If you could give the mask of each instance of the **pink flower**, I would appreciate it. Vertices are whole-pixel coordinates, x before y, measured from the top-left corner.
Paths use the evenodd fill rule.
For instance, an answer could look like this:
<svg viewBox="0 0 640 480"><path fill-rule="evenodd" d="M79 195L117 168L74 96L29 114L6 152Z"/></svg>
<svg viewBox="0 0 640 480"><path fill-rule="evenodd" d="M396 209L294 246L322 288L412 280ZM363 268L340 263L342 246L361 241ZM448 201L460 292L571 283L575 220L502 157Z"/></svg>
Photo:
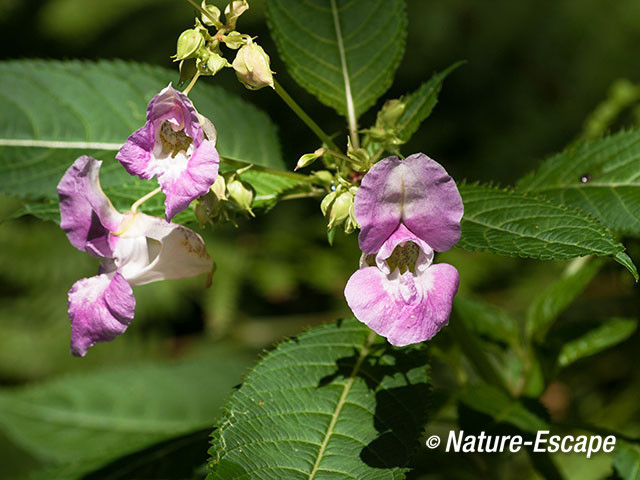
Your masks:
<svg viewBox="0 0 640 480"><path fill-rule="evenodd" d="M418 153L401 160L396 157L389 157L377 163L364 177L355 198L355 216L361 227L359 243L363 253L360 269L351 276L345 288L345 298L357 318L394 345L403 346L430 339L448 322L453 300L459 284L458 272L453 266L446 264L432 264L435 251L444 251L453 247L460 238L460 223L463 213L463 204L455 183L442 166L425 155Z"/></svg>
<svg viewBox="0 0 640 480"><path fill-rule="evenodd" d="M95 257L102 259L97 276L78 280L69 291L68 308L72 326L71 343L71 354L83 357L89 348L98 343L112 340L126 330L134 315L135 303L132 287L161 280L188 277L211 271L213 263L206 251L202 237L182 226L140 213L133 212L121 213L116 210L102 191L99 182L99 169L102 163L86 155L78 158L66 172L58 185L60 201L61 225L73 246Z"/></svg>
<svg viewBox="0 0 640 480"><path fill-rule="evenodd" d="M215 131L209 121L198 115L189 98L169 85L152 99L147 108L147 120L144 126L132 134L121 148L116 156L130 175L137 175L144 180L157 176L159 184L166 196L165 207L166 218L169 222L176 214L187 208L194 199L208 192L218 175L219 156L215 146Z"/></svg>

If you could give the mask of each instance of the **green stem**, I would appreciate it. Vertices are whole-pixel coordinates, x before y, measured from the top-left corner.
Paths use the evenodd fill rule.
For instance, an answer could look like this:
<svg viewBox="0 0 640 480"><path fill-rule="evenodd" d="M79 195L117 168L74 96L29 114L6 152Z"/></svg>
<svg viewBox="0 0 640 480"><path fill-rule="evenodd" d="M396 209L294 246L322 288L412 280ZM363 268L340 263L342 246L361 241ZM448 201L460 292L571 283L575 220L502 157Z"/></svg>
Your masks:
<svg viewBox="0 0 640 480"><path fill-rule="evenodd" d="M274 90L282 99L311 130L328 146L333 150L340 151L340 150L334 142L318 125L292 98L276 80L274 80Z"/></svg>
<svg viewBox="0 0 640 480"><path fill-rule="evenodd" d="M204 9L193 0L186 0L204 15L210 19L214 24L218 23L218 19L217 21L209 12Z"/></svg>
<svg viewBox="0 0 640 480"><path fill-rule="evenodd" d="M276 169L257 165L252 165L241 161L224 158L222 158L220 162L238 168L245 168L251 165L251 170L264 172L283 177L290 178L297 181L307 183L313 183L313 180L310 176L289 171Z"/></svg>
<svg viewBox="0 0 640 480"><path fill-rule="evenodd" d="M158 187L149 193L145 195L139 199L131 206L130 211L134 213L136 213L139 206L157 194L161 192L161 187Z"/></svg>
<svg viewBox="0 0 640 480"><path fill-rule="evenodd" d="M192 79L189 84L183 91L184 95L188 95L191 90L200 76L200 72L196 72L196 73Z"/></svg>
<svg viewBox="0 0 640 480"><path fill-rule="evenodd" d="M470 361L473 367L485 382L497 387L511 396L511 393L505 384L503 379L493 365L487 356L485 355L476 339L470 334L462 318L458 317L449 323L449 328L454 338L461 348L462 352Z"/></svg>

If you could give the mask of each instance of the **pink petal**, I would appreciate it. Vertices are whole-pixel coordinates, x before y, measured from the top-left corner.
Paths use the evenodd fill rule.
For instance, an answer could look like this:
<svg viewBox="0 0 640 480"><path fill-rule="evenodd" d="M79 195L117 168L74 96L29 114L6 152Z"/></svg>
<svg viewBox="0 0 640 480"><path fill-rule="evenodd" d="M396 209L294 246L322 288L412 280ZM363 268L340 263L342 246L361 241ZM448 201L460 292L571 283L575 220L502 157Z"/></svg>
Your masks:
<svg viewBox="0 0 640 480"><path fill-rule="evenodd" d="M152 122L147 121L144 126L130 135L116 155L116 159L121 163L130 175L137 175L143 179L150 179L155 175L155 171L150 162L154 144L154 127Z"/></svg>
<svg viewBox="0 0 640 480"><path fill-rule="evenodd" d="M75 283L69 292L68 308L72 326L71 343L71 353L76 356L84 356L89 348L97 343L110 341L124 332L133 318L135 307L135 300L131 287L123 277L117 272L113 276L105 274L80 280Z"/></svg>
<svg viewBox="0 0 640 480"><path fill-rule="evenodd" d="M457 291L459 280L458 272L453 266L446 264L435 264L414 276L409 272L400 275L398 269L389 276L375 267L369 267L358 270L350 278L345 289L345 297L356 318L380 335L386 337L389 342L396 346L404 346L431 339L448 321L452 306L453 297Z"/></svg>
<svg viewBox="0 0 640 480"><path fill-rule="evenodd" d="M219 154L211 142L204 140L189 159L186 167L181 171L176 171L172 169L168 169L158 174L158 180L166 196L165 205L165 212L166 218L169 222L177 214L187 208L192 201L208 192L217 177L219 165ZM170 158L164 161L171 161Z"/></svg>
<svg viewBox="0 0 640 480"><path fill-rule="evenodd" d="M111 249L109 242L109 231L116 231L123 216L112 205L100 187L99 178L99 170L102 162L87 156L80 156L68 169L63 176L57 187L60 200L61 227L68 237L73 246L96 257L110 257Z"/></svg>
<svg viewBox="0 0 640 480"><path fill-rule="evenodd" d="M375 164L363 179L355 200L355 215L361 227L359 238L360 248L366 253L376 253L389 236L396 230L401 221L411 231L437 251L447 250L456 244L460 235L460 222L463 212L463 205L455 183L442 166L422 153L418 153L401 160L396 157L388 157Z"/></svg>

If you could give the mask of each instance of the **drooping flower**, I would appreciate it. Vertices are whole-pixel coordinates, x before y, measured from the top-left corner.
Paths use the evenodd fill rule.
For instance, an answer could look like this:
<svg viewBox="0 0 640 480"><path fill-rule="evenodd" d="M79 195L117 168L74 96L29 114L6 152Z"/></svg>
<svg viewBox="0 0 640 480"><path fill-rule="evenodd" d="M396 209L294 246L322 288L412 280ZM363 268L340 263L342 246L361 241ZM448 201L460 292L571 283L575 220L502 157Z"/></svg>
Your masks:
<svg viewBox="0 0 640 480"><path fill-rule="evenodd" d="M66 172L57 187L60 200L61 226L73 246L101 260L98 276L78 280L69 291L68 309L72 327L71 342L71 354L83 357L89 348L98 343L112 340L126 330L134 315L135 303L132 287L166 279L173 279L193 276L211 271L213 263L206 251L202 238L188 228L137 212L121 213L115 209L101 189L99 181L99 170L102 162L87 156L81 156Z"/></svg>
<svg viewBox="0 0 640 480"><path fill-rule="evenodd" d="M403 346L431 339L448 321L454 296L457 291L459 280L457 269L447 264L433 264L434 251L444 251L453 247L460 238L460 223L463 213L463 204L455 183L441 165L423 154L418 153L401 160L396 157L389 157L375 164L363 179L355 198L355 217L360 225L359 244L363 252L360 267L350 278L345 289L345 296L350 307L357 318L394 345Z"/></svg>
<svg viewBox="0 0 640 480"><path fill-rule="evenodd" d="M187 96L173 88L170 84L152 99L147 108L147 121L143 127L131 134L116 156L130 175L137 175L143 179L156 177L166 197L165 210L166 219L170 221L176 214L187 208L194 199L207 193L217 176L219 164L219 156L215 146L215 130L209 120L198 114Z"/></svg>

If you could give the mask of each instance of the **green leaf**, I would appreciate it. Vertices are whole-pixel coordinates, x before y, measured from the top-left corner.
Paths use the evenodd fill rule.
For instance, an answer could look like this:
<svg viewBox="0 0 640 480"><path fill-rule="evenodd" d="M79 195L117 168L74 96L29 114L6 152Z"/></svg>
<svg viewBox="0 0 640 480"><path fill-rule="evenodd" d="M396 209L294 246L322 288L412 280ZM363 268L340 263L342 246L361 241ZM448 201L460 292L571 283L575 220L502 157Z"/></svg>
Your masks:
<svg viewBox="0 0 640 480"><path fill-rule="evenodd" d="M636 319L613 318L600 326L586 333L578 338L567 343L563 346L558 359L558 363L560 367L565 367L582 358L593 355L622 342L627 339L635 332L638 323Z"/></svg>
<svg viewBox="0 0 640 480"><path fill-rule="evenodd" d="M602 224L612 230L628 234L640 235L640 129L622 132L598 140L586 142L571 148L546 160L536 172L522 179L517 185L517 189L522 192L536 192L556 201L579 209L599 220Z"/></svg>
<svg viewBox="0 0 640 480"><path fill-rule="evenodd" d="M336 109L341 114L356 118L366 111L389 87L404 52L407 19L403 0L279 0L267 1L269 26L280 54L287 66L288 71L297 82L325 104Z"/></svg>
<svg viewBox="0 0 640 480"><path fill-rule="evenodd" d="M602 262L595 260L591 261L587 258L582 258L574 261L575 263L568 267L564 274L538 295L534 299L528 308L526 316L526 328L528 336L542 342L552 324L559 316L577 297L583 291L600 269Z"/></svg>
<svg viewBox="0 0 640 480"><path fill-rule="evenodd" d="M430 115L438 100L438 96L442 87L443 82L446 77L465 62L461 61L453 64L443 71L434 74L428 81L424 83L415 91L407 95L404 99L406 103L406 108L398 123L398 137L406 143L418 129L423 121Z"/></svg>
<svg viewBox="0 0 640 480"><path fill-rule="evenodd" d="M64 172L78 156L85 154L104 161L101 171L102 186L117 208L125 210L138 198L156 187L156 181L145 181L129 175L115 159L115 153L130 134L144 124L146 105L151 98L176 77L176 73L167 69L122 61L74 62L20 60L0 62L0 192L31 200L44 200L43 204L29 202L21 213L31 213L46 219L57 219L56 186ZM253 182L258 196L258 207L268 205L282 192L300 185L303 176L292 176L277 170L284 167L275 126L265 114L251 105L219 88L201 81L190 95L197 109L214 122L218 132L218 149L223 159L222 170L250 163L265 169L260 174L253 172L247 176L249 182ZM163 214L163 199L159 195L142 208L148 213L158 215ZM193 214L188 212L177 221L192 221Z"/></svg>
<svg viewBox="0 0 640 480"><path fill-rule="evenodd" d="M510 345L514 345L518 343L518 326L516 320L501 309L484 301L479 299L458 294L454 300L454 307L455 311L465 322L469 329L478 334L486 337L498 342L502 342Z"/></svg>
<svg viewBox="0 0 640 480"><path fill-rule="evenodd" d="M210 428L164 441L152 446L117 459L105 465L104 462L96 461L73 462L36 471L29 476L29 480L120 480L141 479L186 480L190 479L197 480L203 478Z"/></svg>
<svg viewBox="0 0 640 480"><path fill-rule="evenodd" d="M233 394L225 408L225 412L212 436L210 471L209 479L265 478L335 478L400 479L407 470L409 458L419 446L418 437L425 421L426 407L430 399L424 346L395 349L354 318L316 328L281 345L262 360L246 378L241 388Z"/></svg>
<svg viewBox="0 0 640 480"><path fill-rule="evenodd" d="M618 444L615 449L613 466L623 480L640 480L640 445L628 443L618 439Z"/></svg>
<svg viewBox="0 0 640 480"><path fill-rule="evenodd" d="M171 364L143 364L63 377L28 387L0 390L0 425L14 441L40 457L58 462L108 461L166 439L209 427L218 414L218 410L228 390L237 383L246 363L246 358L220 351L215 354Z"/></svg>
<svg viewBox="0 0 640 480"><path fill-rule="evenodd" d="M535 433L539 430L548 430L549 426L547 422L529 410L519 401L510 397L505 393L498 389L487 384L479 384L468 388L460 397L459 401L469 408L489 416L498 423L507 423L516 427L524 432L531 433Z"/></svg>
<svg viewBox="0 0 640 480"><path fill-rule="evenodd" d="M588 255L606 256L619 254L624 251L624 246L612 238L608 231L591 218L576 210L539 197L526 195L516 191L504 190L490 186L473 184L458 187L463 199L465 211L462 223L462 235L458 246L473 251L486 251L491 253L547 260L565 259Z"/></svg>

